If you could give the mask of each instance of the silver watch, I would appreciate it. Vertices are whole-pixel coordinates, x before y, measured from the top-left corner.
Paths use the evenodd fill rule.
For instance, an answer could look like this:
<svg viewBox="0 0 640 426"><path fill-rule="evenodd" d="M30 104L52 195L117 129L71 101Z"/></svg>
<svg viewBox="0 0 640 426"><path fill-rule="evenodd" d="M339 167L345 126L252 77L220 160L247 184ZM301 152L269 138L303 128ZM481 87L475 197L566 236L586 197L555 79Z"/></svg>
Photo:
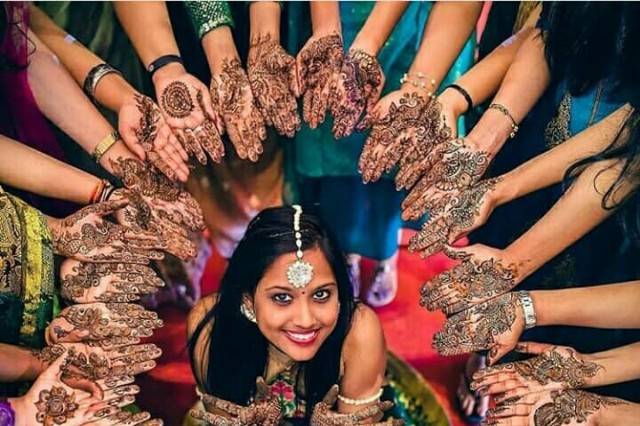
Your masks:
<svg viewBox="0 0 640 426"><path fill-rule="evenodd" d="M525 329L530 329L536 326L537 322L536 314L534 304L529 292L525 291L519 291L518 294L521 304L523 310L525 325Z"/></svg>

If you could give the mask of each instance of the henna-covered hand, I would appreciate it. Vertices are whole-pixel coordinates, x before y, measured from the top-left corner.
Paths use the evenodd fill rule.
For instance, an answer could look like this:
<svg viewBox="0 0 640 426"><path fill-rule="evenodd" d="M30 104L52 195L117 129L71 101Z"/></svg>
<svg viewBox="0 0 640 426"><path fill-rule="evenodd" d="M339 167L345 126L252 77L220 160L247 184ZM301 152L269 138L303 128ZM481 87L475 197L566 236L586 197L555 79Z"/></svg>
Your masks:
<svg viewBox="0 0 640 426"><path fill-rule="evenodd" d="M402 203L402 216L404 220L416 219L423 215L428 210L430 215L439 214L457 193L468 188L476 183L486 171L490 160L489 154L466 144L464 139L457 138L436 147L426 161L429 165L429 171L417 183Z"/></svg>
<svg viewBox="0 0 640 426"><path fill-rule="evenodd" d="M446 248L445 254L463 262L438 275L422 286L420 304L430 310L441 309L448 316L508 292L512 289L522 280L518 272L519 263L512 259L506 250L499 250L478 244L462 248Z"/></svg>
<svg viewBox="0 0 640 426"><path fill-rule="evenodd" d="M153 334L153 330L164 325L155 312L145 310L142 306L126 303L90 303L81 305L75 305L65 308L48 326L45 334L48 343L98 341L108 338L117 337L149 337Z"/></svg>
<svg viewBox="0 0 640 426"><path fill-rule="evenodd" d="M131 198L134 204L131 208L133 215L129 220L129 224L135 223L143 229L151 229L155 232L166 233L173 238L179 235L187 237L187 230L196 232L204 229L204 222L199 204L185 189L168 179L153 167L134 159L119 158L115 160L110 160L114 175L120 178L127 189L140 196L149 208L147 212L137 198ZM183 253L175 254L180 257L191 257L195 255L194 246L186 255ZM184 239L179 242L186 249Z"/></svg>
<svg viewBox="0 0 640 426"><path fill-rule="evenodd" d="M427 257L442 250L447 245L453 243L484 224L493 211L496 205L496 201L493 195L495 187L502 178L498 177L492 179L481 181L472 187L452 196L443 210L429 217L418 233L411 237L409 244L409 251L420 251L422 257Z"/></svg>
<svg viewBox="0 0 640 426"><path fill-rule="evenodd" d="M131 97L127 99L119 111L119 132L125 144L142 160L147 159L170 179L178 179L184 182L188 179L189 174L188 161L188 155L165 121L159 108L152 99L135 92Z"/></svg>
<svg viewBox="0 0 640 426"><path fill-rule="evenodd" d="M152 197L146 197L137 193L122 188L114 191L109 195L109 200L127 199L129 202L126 207L116 212L115 216L119 224L137 231L148 232L158 235L166 244L166 252L178 257L183 260L188 260L196 256L197 252L195 243L190 239L192 235L184 223L182 216L178 216L170 210L180 206L171 206ZM176 222L172 221L175 217Z"/></svg>
<svg viewBox="0 0 640 426"><path fill-rule="evenodd" d="M519 294L511 292L494 298L479 305L474 306L447 319L442 330L435 334L433 341L433 346L439 354L446 356L489 350L488 360L491 365L515 347L524 329L524 316Z"/></svg>
<svg viewBox="0 0 640 426"><path fill-rule="evenodd" d="M275 426L279 425L282 418L281 409L277 398L271 394L269 388L260 376L256 381L256 395L253 403L246 407L206 394L202 396L203 401L206 411L192 410L190 413L193 418L205 421L213 425L220 426L249 426L254 425ZM220 412L225 414L215 414Z"/></svg>
<svg viewBox="0 0 640 426"><path fill-rule="evenodd" d="M194 155L200 163L207 164L207 153L214 162L220 162L224 154L224 146L221 139L222 123L218 112L214 106L209 92L206 86L196 78L182 70L177 70L171 75L162 74L154 82L159 101L159 105L165 119L188 154Z"/></svg>
<svg viewBox="0 0 640 426"><path fill-rule="evenodd" d="M388 425L401 426L405 423L403 421L391 418L383 422L378 422L372 423L370 419L380 418L384 412L392 407L393 403L389 401L379 402L352 413L339 413L333 410L335 404L338 396L339 389L338 385L334 385L330 389L322 401L315 405L310 421L310 425L315 426L349 426L367 424L372 424L376 426Z"/></svg>
<svg viewBox="0 0 640 426"><path fill-rule="evenodd" d="M67 300L76 303L109 302L130 302L139 300L141 295L156 293L160 287L165 286L163 282L150 267L144 265L123 263L94 263L82 262L72 259L67 259L62 264L60 269L61 287L61 296Z"/></svg>
<svg viewBox="0 0 640 426"><path fill-rule="evenodd" d="M400 172L396 177L396 182L401 182L413 165L428 156L434 146L449 139L449 134L440 130L438 108L436 103L429 97L415 91L401 89L388 94L377 103L373 111L369 113L369 120L373 126L362 152L359 163L359 169L365 182L375 181L381 177L383 173L388 172L399 162L401 166Z"/></svg>
<svg viewBox="0 0 640 426"><path fill-rule="evenodd" d="M50 426L62 424L73 425L93 424L109 414L112 409L130 404L135 401L134 395L140 391L138 387L130 384L130 380L121 380L112 387L101 387L101 381L95 379L100 374L96 371L106 372L101 366L109 361L90 351L88 357L79 344L66 347L60 345L56 351L59 355L50 363L23 397L13 399L11 403L17 415L16 426L40 424ZM86 375L82 375L78 366L84 366Z"/></svg>
<svg viewBox="0 0 640 426"><path fill-rule="evenodd" d="M163 254L158 250L164 250L167 246L163 239L151 233L143 231L130 229L110 222L105 217L126 206L130 201L124 199L115 201L108 201L88 206L61 220L51 219L49 225L53 238L54 253L67 257L89 262L118 262L146 264L151 260L163 259Z"/></svg>
<svg viewBox="0 0 640 426"><path fill-rule="evenodd" d="M620 399L602 396L578 390L554 390L530 394L520 398L513 398L488 411L485 425L518 426L599 426L598 418L602 411L617 405L628 404L628 402Z"/></svg>
<svg viewBox="0 0 640 426"><path fill-rule="evenodd" d="M527 360L503 364L481 370L474 374L471 389L486 395L495 395L495 400L497 404L507 399L519 397L532 393L546 391L583 388L590 382L603 367L597 363L589 361L587 356L580 354L572 348L532 342L522 342L515 347L518 352L538 355Z"/></svg>
<svg viewBox="0 0 640 426"><path fill-rule="evenodd" d="M340 34L334 33L329 35L317 36L312 36L301 49L296 59L300 89L303 99L303 119L313 130L324 122L329 103L330 90L333 76L339 74L342 66L344 56L343 49L343 41Z"/></svg>
<svg viewBox="0 0 640 426"><path fill-rule="evenodd" d="M262 114L266 125L274 127L279 134L292 138L300 128L301 124L297 109L296 97L299 92L296 72L295 59L283 49L278 41L271 40L269 35L252 41L248 56L247 67L247 72L252 92L259 110Z"/></svg>
<svg viewBox="0 0 640 426"><path fill-rule="evenodd" d="M350 50L344 60L340 72L334 75L331 85L329 100L330 111L334 119L333 132L335 138L342 138L352 134L357 124L357 130L364 130L370 126L370 120L366 117L358 123L364 113L372 113L375 105L379 100L384 84L385 78L381 67L375 57L361 50Z"/></svg>
<svg viewBox="0 0 640 426"><path fill-rule="evenodd" d="M213 101L223 118L225 127L230 139L234 146L238 155L242 159L248 159L255 162L263 151L262 143L266 138L266 131L263 117L256 104L251 88L250 81L237 58L223 60L221 73L212 77L210 90Z"/></svg>

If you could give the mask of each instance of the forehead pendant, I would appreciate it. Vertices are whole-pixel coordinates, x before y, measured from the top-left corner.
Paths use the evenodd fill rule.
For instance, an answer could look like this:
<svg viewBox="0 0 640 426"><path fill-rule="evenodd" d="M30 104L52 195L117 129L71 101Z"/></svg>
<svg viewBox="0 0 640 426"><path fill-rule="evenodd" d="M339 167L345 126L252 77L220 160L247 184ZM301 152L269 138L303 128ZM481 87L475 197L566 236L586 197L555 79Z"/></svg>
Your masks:
<svg viewBox="0 0 640 426"><path fill-rule="evenodd" d="M287 271L287 278L289 283L295 288L300 289L305 287L313 280L313 267L310 263L303 260L302 242L300 228L300 219L302 212L301 206L297 205L293 205L294 213L294 236L297 249L296 254L296 260L289 265Z"/></svg>

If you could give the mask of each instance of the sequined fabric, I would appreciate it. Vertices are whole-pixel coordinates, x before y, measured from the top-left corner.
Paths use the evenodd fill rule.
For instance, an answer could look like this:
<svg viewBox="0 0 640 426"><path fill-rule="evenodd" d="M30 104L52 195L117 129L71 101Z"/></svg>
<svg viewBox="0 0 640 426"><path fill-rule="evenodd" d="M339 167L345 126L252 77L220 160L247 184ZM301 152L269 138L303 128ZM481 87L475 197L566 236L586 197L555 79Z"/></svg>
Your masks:
<svg viewBox="0 0 640 426"><path fill-rule="evenodd" d="M233 27L234 23L228 2L224 1L185 1L184 5L191 19L193 26L199 38L201 38L214 29L224 25Z"/></svg>

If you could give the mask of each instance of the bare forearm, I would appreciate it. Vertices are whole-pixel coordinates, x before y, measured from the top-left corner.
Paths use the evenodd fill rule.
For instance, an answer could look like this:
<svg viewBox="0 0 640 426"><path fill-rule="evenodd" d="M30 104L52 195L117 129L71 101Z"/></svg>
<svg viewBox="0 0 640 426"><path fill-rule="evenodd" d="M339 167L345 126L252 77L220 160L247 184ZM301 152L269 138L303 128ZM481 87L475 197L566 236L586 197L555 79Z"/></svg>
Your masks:
<svg viewBox="0 0 640 426"><path fill-rule="evenodd" d="M36 46L36 50L30 57L28 72L29 82L37 104L42 113L80 145L88 152L93 152L98 143L113 130L107 120L101 115L75 82L64 67L58 63L54 56L39 39L36 35L30 32L29 37Z"/></svg>
<svg viewBox="0 0 640 426"><path fill-rule="evenodd" d="M435 80L435 87L439 86L472 33L482 8L482 2L436 2L429 16L428 20L420 47L409 71L414 74L420 72Z"/></svg>
<svg viewBox="0 0 640 426"><path fill-rule="evenodd" d="M118 2L112 3L119 20L132 42L145 67L161 56L170 54L179 55L179 50L176 42L165 2L151 1L147 2L131 1Z"/></svg>
<svg viewBox="0 0 640 426"><path fill-rule="evenodd" d="M29 380L34 380L37 376L37 372L35 367L34 358L30 350L16 346L0 343L0 382L7 383Z"/></svg>
<svg viewBox="0 0 640 426"><path fill-rule="evenodd" d="M249 11L250 17L250 39L252 42L257 39L263 39L267 37L271 40L280 41L280 23L281 7L277 2L265 1L251 3Z"/></svg>
<svg viewBox="0 0 640 426"><path fill-rule="evenodd" d="M496 186L495 190L497 205L501 205L551 185L559 183L564 179L565 173L572 164L603 151L614 141L629 116L631 109L627 104L612 113L604 119L550 150L526 162L512 171L505 174L502 179Z"/></svg>
<svg viewBox="0 0 640 426"><path fill-rule="evenodd" d="M341 28L339 3L335 1L318 1L316 2L310 2L310 10L313 33L314 35L325 34L336 32L341 33Z"/></svg>
<svg viewBox="0 0 640 426"><path fill-rule="evenodd" d="M613 159L592 164L584 170L569 189L541 219L506 249L511 257L520 261L523 265L519 271L524 278L529 275L590 231L612 214L616 209L603 209L602 204L604 195L620 174L622 164L617 159ZM627 194L633 189L634 185L626 182L616 191L616 197L621 197Z"/></svg>
<svg viewBox="0 0 640 426"><path fill-rule="evenodd" d="M61 61L77 83L82 86L88 74L95 66L104 62L103 60L78 42L67 37L67 33L55 24L47 15L34 5L30 5L30 28L42 41ZM131 97L136 91L121 75L112 73L103 77L96 88L95 97L98 102L113 111L118 111L126 99Z"/></svg>
<svg viewBox="0 0 640 426"><path fill-rule="evenodd" d="M597 416L596 425L599 426L609 426L630 425L637 424L638 419L640 419L640 404L619 400L621 403L608 405L601 409Z"/></svg>
<svg viewBox="0 0 640 426"><path fill-rule="evenodd" d="M382 1L377 1L363 27L357 35L351 47L355 49L361 50L374 56L376 56L388 38L409 4L407 1L388 2Z"/></svg>
<svg viewBox="0 0 640 426"><path fill-rule="evenodd" d="M0 135L0 181L13 187L40 195L69 201L81 204L88 204L93 192L100 183L100 179L74 167L68 165L28 147ZM25 167L29 169L30 173L24 173ZM53 186L52 182L57 182Z"/></svg>
<svg viewBox="0 0 640 426"><path fill-rule="evenodd" d="M637 308L640 302L640 281L630 281L632 282L557 290L531 291L537 317L538 326L558 325L581 326L599 328L640 328L640 316Z"/></svg>
<svg viewBox="0 0 640 426"><path fill-rule="evenodd" d="M594 387L626 382L632 380L640 379L640 363L636 361L640 358L640 341L632 344L597 353L585 355L588 361L593 362L602 367L593 378L588 378L587 387Z"/></svg>

